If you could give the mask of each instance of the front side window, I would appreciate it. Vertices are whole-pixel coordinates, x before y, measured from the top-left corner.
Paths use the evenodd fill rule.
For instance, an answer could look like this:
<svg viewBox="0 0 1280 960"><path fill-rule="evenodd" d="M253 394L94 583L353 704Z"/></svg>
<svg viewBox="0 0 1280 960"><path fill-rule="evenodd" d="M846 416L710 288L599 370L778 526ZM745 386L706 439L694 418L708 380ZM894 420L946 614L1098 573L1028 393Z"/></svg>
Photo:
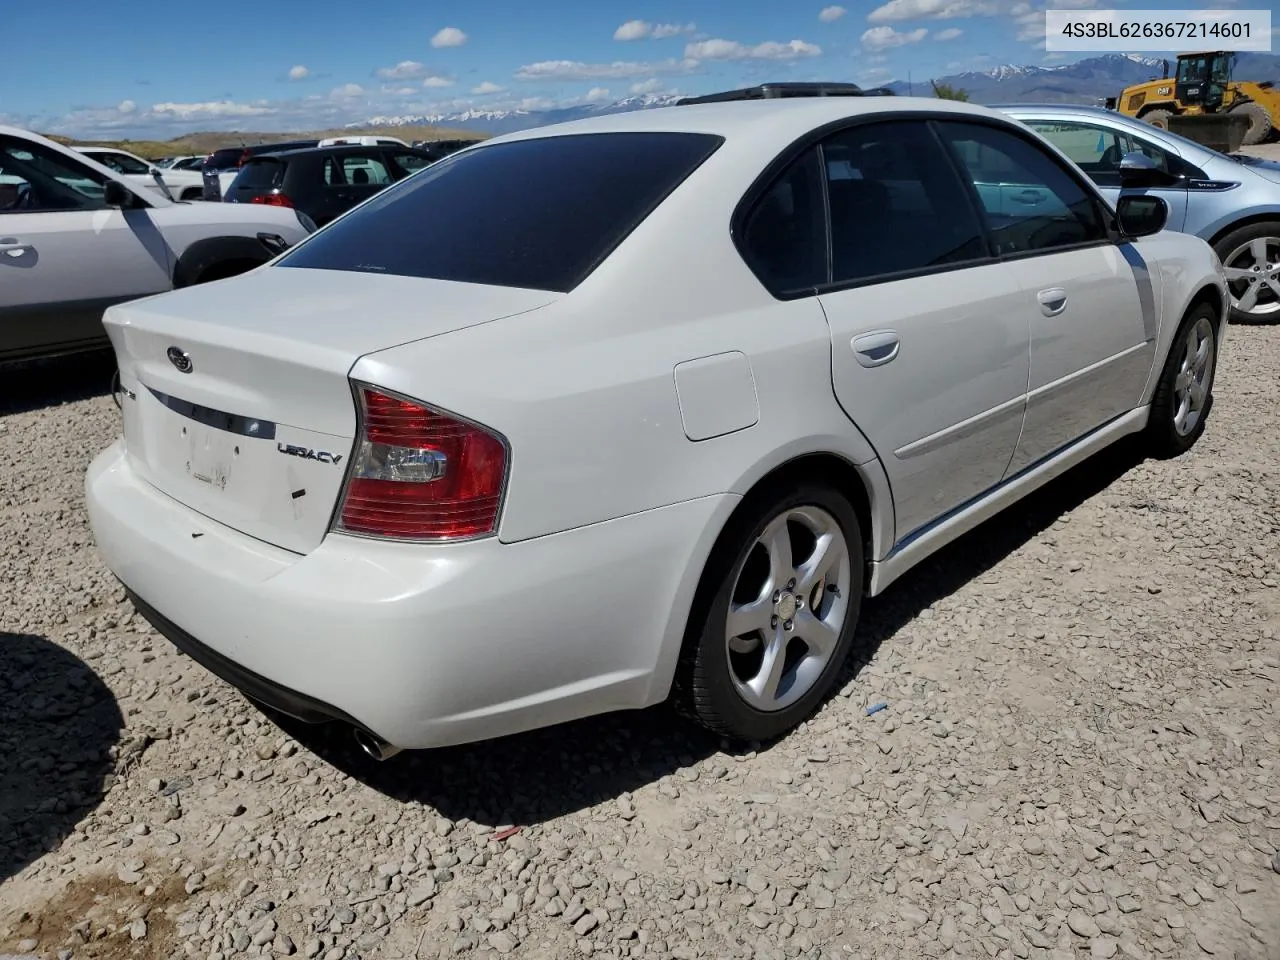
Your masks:
<svg viewBox="0 0 1280 960"><path fill-rule="evenodd" d="M723 140L719 136L686 133L628 132L537 137L486 146L446 159L380 193L282 257L277 266L367 272L563 292L571 291L714 152Z"/></svg>
<svg viewBox="0 0 1280 960"><path fill-rule="evenodd" d="M993 126L960 121L938 122L938 130L975 187L999 253L1004 256L1046 252L1109 240L1101 206L1052 154L1029 139Z"/></svg>
<svg viewBox="0 0 1280 960"><path fill-rule="evenodd" d="M100 209L104 207L103 180L99 174L43 146L16 139L0 137L0 213L38 212Z"/></svg>
<svg viewBox="0 0 1280 960"><path fill-rule="evenodd" d="M134 175L148 175L151 169L144 163L136 158L126 154L113 152L95 152L88 155L96 161L121 174Z"/></svg>
<svg viewBox="0 0 1280 960"><path fill-rule="evenodd" d="M921 121L890 121L856 126L823 142L822 151L825 167L831 227L832 281L837 284L910 273L919 273L982 259L988 255L982 226L964 185L929 127Z"/></svg>
<svg viewBox="0 0 1280 960"><path fill-rule="evenodd" d="M415 153L403 151L395 151L388 154L397 179L414 173L431 163L427 157Z"/></svg>

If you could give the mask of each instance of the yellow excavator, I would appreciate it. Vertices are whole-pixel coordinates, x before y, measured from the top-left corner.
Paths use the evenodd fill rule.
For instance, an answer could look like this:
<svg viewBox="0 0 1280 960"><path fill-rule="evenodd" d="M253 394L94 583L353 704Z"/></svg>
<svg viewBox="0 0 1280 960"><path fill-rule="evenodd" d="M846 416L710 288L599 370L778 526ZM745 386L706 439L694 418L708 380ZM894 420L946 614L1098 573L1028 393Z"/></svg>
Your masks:
<svg viewBox="0 0 1280 960"><path fill-rule="evenodd" d="M1162 129L1168 129L1171 116L1195 116L1223 113L1246 116L1249 122L1242 142L1247 145L1265 142L1275 130L1280 130L1280 92L1272 88L1274 83L1236 80L1231 76L1237 59L1234 53L1222 51L1179 54L1175 78L1170 79L1168 60L1164 65L1164 77L1127 87L1120 94L1116 107L1121 113L1136 117Z"/></svg>

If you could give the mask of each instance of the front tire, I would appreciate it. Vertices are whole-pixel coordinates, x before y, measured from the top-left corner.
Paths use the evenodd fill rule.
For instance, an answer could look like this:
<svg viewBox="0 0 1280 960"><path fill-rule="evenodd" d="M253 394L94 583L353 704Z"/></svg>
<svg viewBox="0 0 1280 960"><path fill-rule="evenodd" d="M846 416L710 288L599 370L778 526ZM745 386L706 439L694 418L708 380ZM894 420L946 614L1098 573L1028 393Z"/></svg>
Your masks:
<svg viewBox="0 0 1280 960"><path fill-rule="evenodd" d="M1224 267L1231 297L1231 320L1235 322L1266 322L1280 319L1280 221L1266 221L1247 225L1232 231L1216 242L1214 248Z"/></svg>
<svg viewBox="0 0 1280 960"><path fill-rule="evenodd" d="M1218 332L1216 311L1208 304L1200 304L1193 308L1183 320L1172 344L1154 394L1147 429L1147 438L1154 456L1165 459L1180 455L1190 449L1202 434L1213 403L1212 388L1216 370Z"/></svg>
<svg viewBox="0 0 1280 960"><path fill-rule="evenodd" d="M713 732L743 741L769 741L787 732L807 718L833 686L851 646L859 614L864 580L862 534L849 499L825 484L778 485L750 497L726 529L706 569L695 602L676 679L676 706Z"/></svg>
<svg viewBox="0 0 1280 960"><path fill-rule="evenodd" d="M1266 109L1259 103L1250 101L1245 103L1241 103L1229 108L1228 114L1248 116L1249 126L1242 141L1242 145L1254 145L1266 142L1272 133L1272 118Z"/></svg>
<svg viewBox="0 0 1280 960"><path fill-rule="evenodd" d="M1140 118L1142 121L1162 130L1168 131L1170 118L1174 115L1171 111L1162 109L1155 109L1144 113Z"/></svg>

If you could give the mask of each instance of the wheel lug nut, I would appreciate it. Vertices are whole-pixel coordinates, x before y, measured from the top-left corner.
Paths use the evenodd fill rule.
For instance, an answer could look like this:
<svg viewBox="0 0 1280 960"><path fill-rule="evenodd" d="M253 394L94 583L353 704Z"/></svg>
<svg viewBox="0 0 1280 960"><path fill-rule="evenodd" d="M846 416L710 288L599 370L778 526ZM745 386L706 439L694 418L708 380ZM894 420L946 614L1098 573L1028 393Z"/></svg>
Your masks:
<svg viewBox="0 0 1280 960"><path fill-rule="evenodd" d="M771 617L771 627L776 627L778 624L778 617L779 616L775 615Z"/></svg>
<svg viewBox="0 0 1280 960"><path fill-rule="evenodd" d="M788 620L784 622L784 629L787 631L791 631L794 625L792 620Z"/></svg>
<svg viewBox="0 0 1280 960"><path fill-rule="evenodd" d="M780 591L775 591L773 595L773 603L777 603L780 601L781 595Z"/></svg>
<svg viewBox="0 0 1280 960"><path fill-rule="evenodd" d="M787 586L788 590L794 589L796 584L796 580L797 579L793 578L788 581Z"/></svg>

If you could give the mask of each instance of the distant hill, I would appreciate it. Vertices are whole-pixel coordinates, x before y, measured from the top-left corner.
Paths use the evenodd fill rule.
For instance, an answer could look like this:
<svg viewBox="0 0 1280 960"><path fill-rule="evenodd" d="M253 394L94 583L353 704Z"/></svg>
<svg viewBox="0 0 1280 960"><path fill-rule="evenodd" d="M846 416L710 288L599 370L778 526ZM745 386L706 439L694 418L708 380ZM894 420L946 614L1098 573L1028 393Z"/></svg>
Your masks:
<svg viewBox="0 0 1280 960"><path fill-rule="evenodd" d="M1100 98L1117 95L1124 87L1162 76L1162 59L1134 55L1110 54L1059 66L1002 65L988 70L962 73L933 79L966 90L973 102L990 103L1027 101L1034 102L1091 103ZM1242 79L1280 81L1280 55L1243 53L1238 58L1235 74ZM928 79L909 86L905 81L895 81L887 86L896 93L904 96L912 89L916 95L930 95ZM1170 73L1176 71L1176 61L1169 57Z"/></svg>
<svg viewBox="0 0 1280 960"><path fill-rule="evenodd" d="M356 134L394 136L405 141L465 138L482 138L485 134L478 131L447 128L426 124L396 125L394 129L372 123L349 128L283 133L265 133L234 131L219 131L191 133L165 141L139 140L82 140L59 135L48 135L50 139L66 144L109 146L127 150L146 159L154 159L166 156L202 156L224 147L280 142L298 139L319 139Z"/></svg>
<svg viewBox="0 0 1280 960"><path fill-rule="evenodd" d="M1161 76L1162 59L1110 53L1059 66L1004 65L985 70L932 78L937 82L964 89L976 103L992 103L1020 101L1093 103L1100 98L1117 95L1125 86ZM623 100L538 111L512 110L473 110L424 115L374 116L358 126L392 129L410 125L431 124L497 135L508 132L589 117L672 105L679 97L665 95L629 97ZM1250 79L1280 81L1280 55L1244 53L1239 56L1237 76ZM931 96L928 78L922 78L910 88L916 95ZM901 96L910 91L906 81L894 81L886 86ZM1170 71L1176 67L1170 57Z"/></svg>

